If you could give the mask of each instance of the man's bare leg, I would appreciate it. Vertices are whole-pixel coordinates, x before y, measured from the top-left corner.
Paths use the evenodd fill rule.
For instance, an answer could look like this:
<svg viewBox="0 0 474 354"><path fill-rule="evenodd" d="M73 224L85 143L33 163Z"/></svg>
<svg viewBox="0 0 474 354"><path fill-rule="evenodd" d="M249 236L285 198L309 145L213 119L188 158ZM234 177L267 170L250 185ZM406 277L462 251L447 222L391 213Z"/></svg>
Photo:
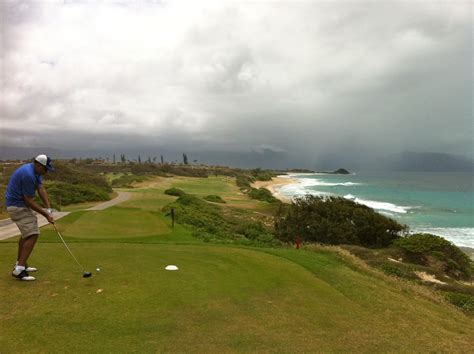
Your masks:
<svg viewBox="0 0 474 354"><path fill-rule="evenodd" d="M35 245L38 238L38 235L33 235L26 238L21 238L19 242L18 257L18 265L21 266L26 266L27 261Z"/></svg>
<svg viewBox="0 0 474 354"><path fill-rule="evenodd" d="M20 236L18 244L18 248L17 263L17 265L20 258L21 253L23 245L23 243L25 239L24 239Z"/></svg>

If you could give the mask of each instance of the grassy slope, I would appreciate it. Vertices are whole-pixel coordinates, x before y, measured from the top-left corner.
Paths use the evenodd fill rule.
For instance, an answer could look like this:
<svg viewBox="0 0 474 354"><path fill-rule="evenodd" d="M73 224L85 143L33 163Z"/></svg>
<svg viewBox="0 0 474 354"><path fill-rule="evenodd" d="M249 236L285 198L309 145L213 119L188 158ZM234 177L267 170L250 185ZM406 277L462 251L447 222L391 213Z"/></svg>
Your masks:
<svg viewBox="0 0 474 354"><path fill-rule="evenodd" d="M80 352L129 351L147 352L166 351L194 352L263 351L470 351L472 347L470 335L474 332L474 321L460 312L441 302L429 292L393 279L372 274L349 263L334 253L287 249L252 249L204 244L190 235L190 230L179 226L171 230L168 219L156 212L175 198L162 194L163 190L172 185L200 195L217 194L228 200L234 195L238 200L233 204L246 208L250 207L225 178L204 179L159 179L134 191L134 197L117 207L98 212L75 212L58 223L76 256L92 271L99 266L103 271L85 280L49 226L42 229L42 238L30 260L41 269L36 283L15 282L6 271L0 279L0 347L2 352L27 351L63 351L67 348ZM0 243L0 269L9 269L16 252L15 239ZM176 264L181 268L177 273L162 270L166 264Z"/></svg>

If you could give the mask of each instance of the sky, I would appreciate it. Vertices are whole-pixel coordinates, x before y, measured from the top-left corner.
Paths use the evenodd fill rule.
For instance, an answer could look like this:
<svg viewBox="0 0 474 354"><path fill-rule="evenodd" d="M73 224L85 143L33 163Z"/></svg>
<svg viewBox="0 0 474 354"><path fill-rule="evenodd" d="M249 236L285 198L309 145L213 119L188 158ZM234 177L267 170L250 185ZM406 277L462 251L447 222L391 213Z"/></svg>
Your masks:
<svg viewBox="0 0 474 354"><path fill-rule="evenodd" d="M165 149L192 152L273 152L312 161L327 158L365 159L405 151L449 153L473 158L473 6L470 2L410 1L222 1L86 0L38 1L4 0L0 3L1 66L0 145L28 147L38 146L72 150Z"/></svg>

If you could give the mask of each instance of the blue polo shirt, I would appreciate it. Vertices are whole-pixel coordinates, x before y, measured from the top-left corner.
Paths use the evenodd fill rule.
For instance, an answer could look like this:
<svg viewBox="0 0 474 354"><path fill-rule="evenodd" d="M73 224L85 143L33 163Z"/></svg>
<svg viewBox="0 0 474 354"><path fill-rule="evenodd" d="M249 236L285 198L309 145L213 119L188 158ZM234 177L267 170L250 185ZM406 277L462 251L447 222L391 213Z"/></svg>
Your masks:
<svg viewBox="0 0 474 354"><path fill-rule="evenodd" d="M43 183L42 176L35 174L34 166L33 162L22 166L15 171L11 177L8 184L5 195L6 204L7 208L9 206L26 207L26 205L23 196L34 197L38 185L40 185Z"/></svg>

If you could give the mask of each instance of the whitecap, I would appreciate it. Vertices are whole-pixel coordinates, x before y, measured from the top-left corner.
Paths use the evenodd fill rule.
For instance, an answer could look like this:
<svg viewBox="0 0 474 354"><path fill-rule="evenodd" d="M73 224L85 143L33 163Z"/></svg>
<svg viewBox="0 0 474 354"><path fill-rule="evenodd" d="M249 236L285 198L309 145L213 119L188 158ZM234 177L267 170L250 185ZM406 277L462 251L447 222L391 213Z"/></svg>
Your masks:
<svg viewBox="0 0 474 354"><path fill-rule="evenodd" d="M306 187L314 187L321 186L325 187L342 186L354 186L361 185L361 183L349 182L327 182L317 179L300 179L300 184Z"/></svg>
<svg viewBox="0 0 474 354"><path fill-rule="evenodd" d="M303 185L299 184L288 184L290 185L285 185L279 188L278 187L278 192L288 197L290 197L294 198L303 196L308 195L323 196L327 196L332 195L329 193L316 191L312 191L307 189Z"/></svg>
<svg viewBox="0 0 474 354"><path fill-rule="evenodd" d="M382 202L370 200L366 200L362 199L356 197L356 198L352 199L350 199L357 203L365 205L375 210L380 211L391 212L401 214L405 214L413 207L407 206L400 206L392 203L386 202Z"/></svg>

